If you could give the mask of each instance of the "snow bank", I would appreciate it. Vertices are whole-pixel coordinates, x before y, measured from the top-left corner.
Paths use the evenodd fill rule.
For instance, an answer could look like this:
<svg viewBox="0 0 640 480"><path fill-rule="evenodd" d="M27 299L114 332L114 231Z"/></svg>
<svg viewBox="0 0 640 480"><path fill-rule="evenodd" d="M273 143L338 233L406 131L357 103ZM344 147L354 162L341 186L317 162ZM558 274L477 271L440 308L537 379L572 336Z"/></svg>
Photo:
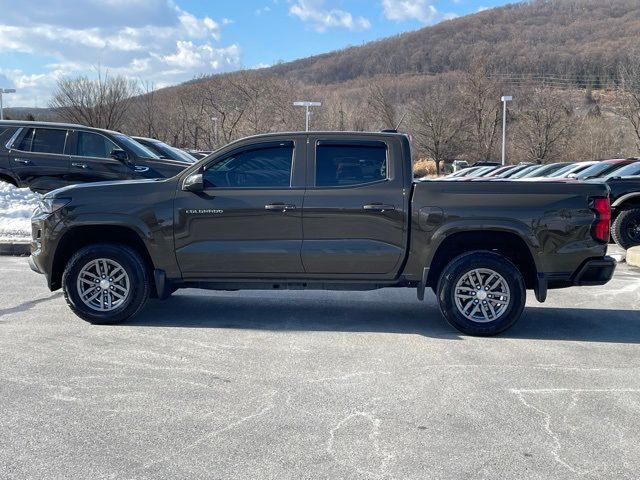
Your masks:
<svg viewBox="0 0 640 480"><path fill-rule="evenodd" d="M0 242L13 241L29 240L31 236L30 216L40 200L40 195L35 193L28 189L19 189L7 183L0 182Z"/></svg>

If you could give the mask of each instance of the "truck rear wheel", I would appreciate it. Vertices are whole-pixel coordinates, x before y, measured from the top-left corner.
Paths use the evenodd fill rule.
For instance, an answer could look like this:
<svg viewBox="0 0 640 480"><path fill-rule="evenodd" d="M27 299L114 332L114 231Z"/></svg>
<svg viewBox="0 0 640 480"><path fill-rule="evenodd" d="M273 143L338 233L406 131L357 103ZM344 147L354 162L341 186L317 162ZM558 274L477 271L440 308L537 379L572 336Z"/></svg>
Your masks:
<svg viewBox="0 0 640 480"><path fill-rule="evenodd" d="M452 260L443 270L436 289L441 311L446 319L454 328L468 335L481 336L495 335L508 329L520 318L526 301L526 289L522 275L512 262L500 255L487 251L477 251L460 255Z"/></svg>
<svg viewBox="0 0 640 480"><path fill-rule="evenodd" d="M612 229L611 233L614 240L619 246L625 249L635 246L640 245L640 208L632 208L624 210L617 216L612 225Z"/></svg>
<svg viewBox="0 0 640 480"><path fill-rule="evenodd" d="M63 274L62 283L65 298L72 311L82 319L95 324L113 324L121 322L133 316L141 310L149 297L150 285L144 262L136 251L124 245L110 244L96 244L82 248L69 260Z"/></svg>

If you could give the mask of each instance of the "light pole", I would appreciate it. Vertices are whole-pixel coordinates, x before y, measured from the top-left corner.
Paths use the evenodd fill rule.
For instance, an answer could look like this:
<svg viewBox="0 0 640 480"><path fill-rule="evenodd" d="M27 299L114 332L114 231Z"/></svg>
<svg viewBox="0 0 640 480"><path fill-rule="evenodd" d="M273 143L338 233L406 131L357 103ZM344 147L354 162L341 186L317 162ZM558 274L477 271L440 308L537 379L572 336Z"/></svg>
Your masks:
<svg viewBox="0 0 640 480"><path fill-rule="evenodd" d="M211 119L214 125L214 142L216 149L218 145L218 118L216 117L211 117Z"/></svg>
<svg viewBox="0 0 640 480"><path fill-rule="evenodd" d="M3 111L2 94L16 93L15 92L17 91L14 89L8 89L0 88L0 120L4 119L3 115Z"/></svg>
<svg viewBox="0 0 640 480"><path fill-rule="evenodd" d="M514 97L510 96L501 96L501 100L503 103L503 114L502 137L502 165L504 166L506 162L506 122L507 102L512 101Z"/></svg>
<svg viewBox="0 0 640 480"><path fill-rule="evenodd" d="M322 105L321 102L297 101L292 104L295 106L301 106L305 107L305 131L309 131L310 110L308 109L311 107L319 107Z"/></svg>

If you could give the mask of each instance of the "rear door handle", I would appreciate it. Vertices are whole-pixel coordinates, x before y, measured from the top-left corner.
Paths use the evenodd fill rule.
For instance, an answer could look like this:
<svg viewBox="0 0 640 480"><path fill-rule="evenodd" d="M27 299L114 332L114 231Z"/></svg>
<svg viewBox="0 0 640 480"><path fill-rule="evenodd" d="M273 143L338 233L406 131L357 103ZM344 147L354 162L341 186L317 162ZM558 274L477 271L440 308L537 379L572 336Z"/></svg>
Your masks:
<svg viewBox="0 0 640 480"><path fill-rule="evenodd" d="M364 211L365 210L372 211L377 211L382 212L387 211L391 211L395 210L395 205L381 204L374 203L376 204L367 204L363 206Z"/></svg>
<svg viewBox="0 0 640 480"><path fill-rule="evenodd" d="M25 164L25 165L31 163L29 160L24 160L16 158L14 158L14 162L18 163Z"/></svg>
<svg viewBox="0 0 640 480"><path fill-rule="evenodd" d="M296 207L295 205L289 204L275 203L273 204L269 204L265 205L265 209L267 210L276 211L283 211L295 209Z"/></svg>
<svg viewBox="0 0 640 480"><path fill-rule="evenodd" d="M75 167L85 169L87 168L87 164L83 163L72 163L72 166Z"/></svg>

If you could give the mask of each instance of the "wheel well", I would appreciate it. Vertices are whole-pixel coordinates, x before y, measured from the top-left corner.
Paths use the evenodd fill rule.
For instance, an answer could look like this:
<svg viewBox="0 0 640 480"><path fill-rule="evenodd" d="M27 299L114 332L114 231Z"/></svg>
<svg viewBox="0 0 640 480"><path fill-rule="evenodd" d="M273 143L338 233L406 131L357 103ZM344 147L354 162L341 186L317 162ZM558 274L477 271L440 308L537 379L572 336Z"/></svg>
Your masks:
<svg viewBox="0 0 640 480"><path fill-rule="evenodd" d="M0 174L0 181L3 181L11 184L16 187L18 186L15 179L12 177L8 175L4 174Z"/></svg>
<svg viewBox="0 0 640 480"><path fill-rule="evenodd" d="M53 263L51 281L52 289L60 288L62 284L62 275L69 259L80 249L91 244L102 243L109 243L126 245L138 252L145 263L148 275L153 286L153 273L154 267L153 262L144 243L138 234L131 229L123 226L97 225L95 226L85 226L75 227L66 232L60 241L56 250Z"/></svg>
<svg viewBox="0 0 640 480"><path fill-rule="evenodd" d="M470 251L481 250L492 251L501 255L510 260L522 274L527 288L534 288L537 280L537 271L534 260L528 247L522 238L515 234L508 232L495 232L462 232L451 235L444 240L438 248L431 263L427 284L435 287L444 268L457 256Z"/></svg>
<svg viewBox="0 0 640 480"><path fill-rule="evenodd" d="M627 200L621 204L616 206L612 220L613 221L622 211L634 208L640 208L640 196L636 196L638 197L633 197Z"/></svg>

